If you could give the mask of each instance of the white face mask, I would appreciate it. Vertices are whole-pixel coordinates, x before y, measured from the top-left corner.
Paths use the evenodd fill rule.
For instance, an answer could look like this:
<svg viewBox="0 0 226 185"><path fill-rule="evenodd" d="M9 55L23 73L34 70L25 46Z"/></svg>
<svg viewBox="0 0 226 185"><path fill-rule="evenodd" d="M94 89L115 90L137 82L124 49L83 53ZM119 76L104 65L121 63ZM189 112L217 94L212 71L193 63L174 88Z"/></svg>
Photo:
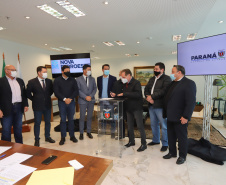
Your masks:
<svg viewBox="0 0 226 185"><path fill-rule="evenodd" d="M129 81L125 78L121 78L122 83L124 84L128 82Z"/></svg>
<svg viewBox="0 0 226 185"><path fill-rule="evenodd" d="M14 79L17 75L17 71L11 71L11 75Z"/></svg>
<svg viewBox="0 0 226 185"><path fill-rule="evenodd" d="M89 76L91 75L91 71L87 71L86 75Z"/></svg>
<svg viewBox="0 0 226 185"><path fill-rule="evenodd" d="M46 79L48 75L46 74L48 73L42 73L42 78Z"/></svg>

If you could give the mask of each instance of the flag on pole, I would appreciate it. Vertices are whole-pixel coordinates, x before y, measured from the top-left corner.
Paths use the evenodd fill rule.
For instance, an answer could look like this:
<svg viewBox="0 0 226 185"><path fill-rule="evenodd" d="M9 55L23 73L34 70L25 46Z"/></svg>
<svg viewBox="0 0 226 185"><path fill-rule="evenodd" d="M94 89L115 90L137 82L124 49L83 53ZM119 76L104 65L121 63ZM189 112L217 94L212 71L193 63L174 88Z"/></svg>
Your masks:
<svg viewBox="0 0 226 185"><path fill-rule="evenodd" d="M5 61L4 52L3 54L3 60L2 73L2 77L6 76L5 75L5 70L4 69L6 65L5 66Z"/></svg>
<svg viewBox="0 0 226 185"><path fill-rule="evenodd" d="M19 54L18 52L18 56L17 67L17 77L21 78L22 80L22 75L20 67L20 59Z"/></svg>

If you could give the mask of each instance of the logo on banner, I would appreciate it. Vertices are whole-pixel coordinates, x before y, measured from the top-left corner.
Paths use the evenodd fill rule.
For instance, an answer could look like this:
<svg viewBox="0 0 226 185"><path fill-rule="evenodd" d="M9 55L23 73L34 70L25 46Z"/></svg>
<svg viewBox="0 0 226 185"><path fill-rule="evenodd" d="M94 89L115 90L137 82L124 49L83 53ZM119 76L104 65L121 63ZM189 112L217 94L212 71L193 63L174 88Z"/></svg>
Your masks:
<svg viewBox="0 0 226 185"><path fill-rule="evenodd" d="M52 67L52 69L58 69L59 68L58 61L51 61Z"/></svg>
<svg viewBox="0 0 226 185"><path fill-rule="evenodd" d="M103 110L103 115L105 119L110 119L111 117L111 111L110 113L111 109L103 109L104 111Z"/></svg>
<svg viewBox="0 0 226 185"><path fill-rule="evenodd" d="M219 58L220 57L224 57L225 53L225 51L223 50L219 50L218 53Z"/></svg>

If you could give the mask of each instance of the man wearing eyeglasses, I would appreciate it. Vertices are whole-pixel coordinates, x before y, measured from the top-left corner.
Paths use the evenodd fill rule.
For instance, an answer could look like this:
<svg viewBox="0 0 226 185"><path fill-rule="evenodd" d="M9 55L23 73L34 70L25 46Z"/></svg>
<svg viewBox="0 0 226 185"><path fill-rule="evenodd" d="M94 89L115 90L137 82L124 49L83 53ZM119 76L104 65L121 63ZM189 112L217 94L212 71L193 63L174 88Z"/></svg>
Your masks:
<svg viewBox="0 0 226 185"><path fill-rule="evenodd" d="M12 65L8 65L4 68L6 76L1 78L0 79L0 118L2 118L2 135L1 140L10 141L11 143L11 127L13 126L14 135L16 144L17 143L23 143L22 132L22 117L23 113L28 111L28 102L26 97L25 86L24 82L22 79L15 77L17 76L17 72L14 66Z"/></svg>

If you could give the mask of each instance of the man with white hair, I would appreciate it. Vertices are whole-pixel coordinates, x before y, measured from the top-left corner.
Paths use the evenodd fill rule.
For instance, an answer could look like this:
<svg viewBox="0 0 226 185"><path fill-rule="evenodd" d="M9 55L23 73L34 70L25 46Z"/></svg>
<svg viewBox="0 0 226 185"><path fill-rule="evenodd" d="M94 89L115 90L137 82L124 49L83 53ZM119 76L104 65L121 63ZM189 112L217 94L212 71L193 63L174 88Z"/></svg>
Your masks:
<svg viewBox="0 0 226 185"><path fill-rule="evenodd" d="M6 76L1 78L0 79L0 118L2 118L2 135L1 140L10 141L11 143L11 127L13 126L15 141L17 143L23 143L22 132L22 117L23 113L28 111L28 102L26 97L25 86L24 81L21 79L16 77L17 73L16 68L12 65L8 65L4 68Z"/></svg>

